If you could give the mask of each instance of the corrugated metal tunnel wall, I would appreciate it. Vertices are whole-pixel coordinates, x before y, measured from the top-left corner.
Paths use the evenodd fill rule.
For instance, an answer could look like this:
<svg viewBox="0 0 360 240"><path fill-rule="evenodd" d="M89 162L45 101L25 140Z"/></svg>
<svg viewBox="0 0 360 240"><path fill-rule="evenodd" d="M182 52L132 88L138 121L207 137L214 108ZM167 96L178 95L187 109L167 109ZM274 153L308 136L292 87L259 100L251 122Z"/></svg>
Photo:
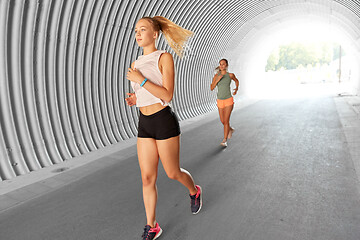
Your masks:
<svg viewBox="0 0 360 240"><path fill-rule="evenodd" d="M276 6L285 5L286 1L270 0L266 1L258 0L249 1L229 0L218 1L202 0L177 1L165 0L141 1L114 0L0 0L0 179L4 180L49 166L110 145L135 136L138 113L136 109L126 106L124 99L127 92L131 91L129 83L125 76L128 67L141 53L135 42L133 29L137 20L143 16L161 15L196 33L189 43L185 58L181 59L175 57L176 71L176 83L175 94L172 105L181 120L193 117L215 109L215 95L208 90L214 68L225 52L241 43L242 39L237 42L232 38L237 32L247 22ZM318 0L319 5L328 6L335 3L360 17L359 1L355 0L342 1ZM157 47L172 52L161 37ZM292 0L287 3L305 2ZM235 45L228 46L228 41Z"/></svg>

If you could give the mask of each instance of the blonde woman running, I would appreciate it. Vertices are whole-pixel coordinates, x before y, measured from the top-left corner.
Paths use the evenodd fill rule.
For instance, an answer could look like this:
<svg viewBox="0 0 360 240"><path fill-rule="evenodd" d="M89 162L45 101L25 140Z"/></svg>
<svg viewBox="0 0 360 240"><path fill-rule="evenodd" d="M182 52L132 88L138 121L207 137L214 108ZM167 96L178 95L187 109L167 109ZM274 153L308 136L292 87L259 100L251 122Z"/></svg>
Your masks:
<svg viewBox="0 0 360 240"><path fill-rule="evenodd" d="M192 214L197 214L200 210L202 206L202 191L200 186L195 184L193 179L189 172L181 168L179 164L180 131L178 119L169 106L169 102L172 100L174 91L174 64L172 55L162 50L157 50L155 44L156 40L159 36L160 32L165 36L169 44L180 57L182 57L183 47L186 41L193 33L175 24L166 18L159 16L153 17L144 17L138 21L135 27L135 35L138 46L143 47L143 55L133 62L127 73L127 79L131 81L132 88L136 93L128 93L127 104L130 106L136 105L140 110L138 129L137 148L138 158L141 172L143 191L143 199L146 213L147 223L144 229L143 240L149 240L156 239L161 235L162 230L156 220L157 189L156 185L159 157L162 163L168 177L180 182L189 190Z"/></svg>
<svg viewBox="0 0 360 240"><path fill-rule="evenodd" d="M217 104L219 112L220 120L224 127L224 136L223 140L220 144L224 147L227 147L227 140L231 138L232 134L235 130L231 127L229 122L230 120L231 113L233 109L234 101L230 90L231 80L235 81L236 87L234 90L233 95L236 95L238 90L239 84L238 80L233 73L227 72L228 65L228 61L225 59L221 59L219 62L219 66L215 69L219 71L213 78L211 85L211 91L213 91L217 85L218 89L217 96Z"/></svg>

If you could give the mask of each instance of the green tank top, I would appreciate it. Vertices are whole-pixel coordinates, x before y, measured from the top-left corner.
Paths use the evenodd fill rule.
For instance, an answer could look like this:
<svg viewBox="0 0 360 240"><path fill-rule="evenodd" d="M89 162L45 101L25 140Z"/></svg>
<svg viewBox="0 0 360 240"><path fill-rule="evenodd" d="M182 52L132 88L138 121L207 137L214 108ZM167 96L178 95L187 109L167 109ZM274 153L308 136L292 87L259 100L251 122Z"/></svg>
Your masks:
<svg viewBox="0 0 360 240"><path fill-rule="evenodd" d="M217 98L221 100L227 99L232 97L230 88L231 80L228 71L221 79L217 84L218 91L217 92Z"/></svg>

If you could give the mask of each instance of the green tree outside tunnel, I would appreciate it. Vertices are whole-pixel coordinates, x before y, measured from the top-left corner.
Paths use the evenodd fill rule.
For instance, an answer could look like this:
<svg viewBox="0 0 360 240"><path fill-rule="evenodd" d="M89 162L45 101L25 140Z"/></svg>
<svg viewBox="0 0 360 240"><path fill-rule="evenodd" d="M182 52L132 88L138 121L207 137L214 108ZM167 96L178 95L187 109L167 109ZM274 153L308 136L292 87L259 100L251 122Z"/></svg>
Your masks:
<svg viewBox="0 0 360 240"><path fill-rule="evenodd" d="M339 44L335 43L326 42L312 43L302 43L294 42L287 45L282 45L275 49L273 51L268 58L267 63L265 70L267 71L271 70L276 71L283 69L287 70L296 69L301 66L306 66L310 65L314 67L319 64L321 65L328 64L335 59L339 58ZM342 55L345 55L344 51Z"/></svg>

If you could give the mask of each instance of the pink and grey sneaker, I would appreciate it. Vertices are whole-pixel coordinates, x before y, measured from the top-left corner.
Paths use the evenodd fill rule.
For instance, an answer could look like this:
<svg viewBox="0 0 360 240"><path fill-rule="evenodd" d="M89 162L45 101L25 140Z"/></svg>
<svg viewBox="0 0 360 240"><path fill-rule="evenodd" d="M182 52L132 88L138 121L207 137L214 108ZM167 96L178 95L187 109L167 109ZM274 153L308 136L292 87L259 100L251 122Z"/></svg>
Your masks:
<svg viewBox="0 0 360 240"><path fill-rule="evenodd" d="M196 194L192 195L190 195L191 203L191 210L194 215L198 213L201 209L202 205L202 190L200 186L198 185L196 185L197 190L198 190Z"/></svg>
<svg viewBox="0 0 360 240"><path fill-rule="evenodd" d="M144 232L142 236L143 240L154 240L158 238L162 233L162 229L160 227L158 223L157 222L154 228L153 227L152 229L150 225L146 225L144 229Z"/></svg>

